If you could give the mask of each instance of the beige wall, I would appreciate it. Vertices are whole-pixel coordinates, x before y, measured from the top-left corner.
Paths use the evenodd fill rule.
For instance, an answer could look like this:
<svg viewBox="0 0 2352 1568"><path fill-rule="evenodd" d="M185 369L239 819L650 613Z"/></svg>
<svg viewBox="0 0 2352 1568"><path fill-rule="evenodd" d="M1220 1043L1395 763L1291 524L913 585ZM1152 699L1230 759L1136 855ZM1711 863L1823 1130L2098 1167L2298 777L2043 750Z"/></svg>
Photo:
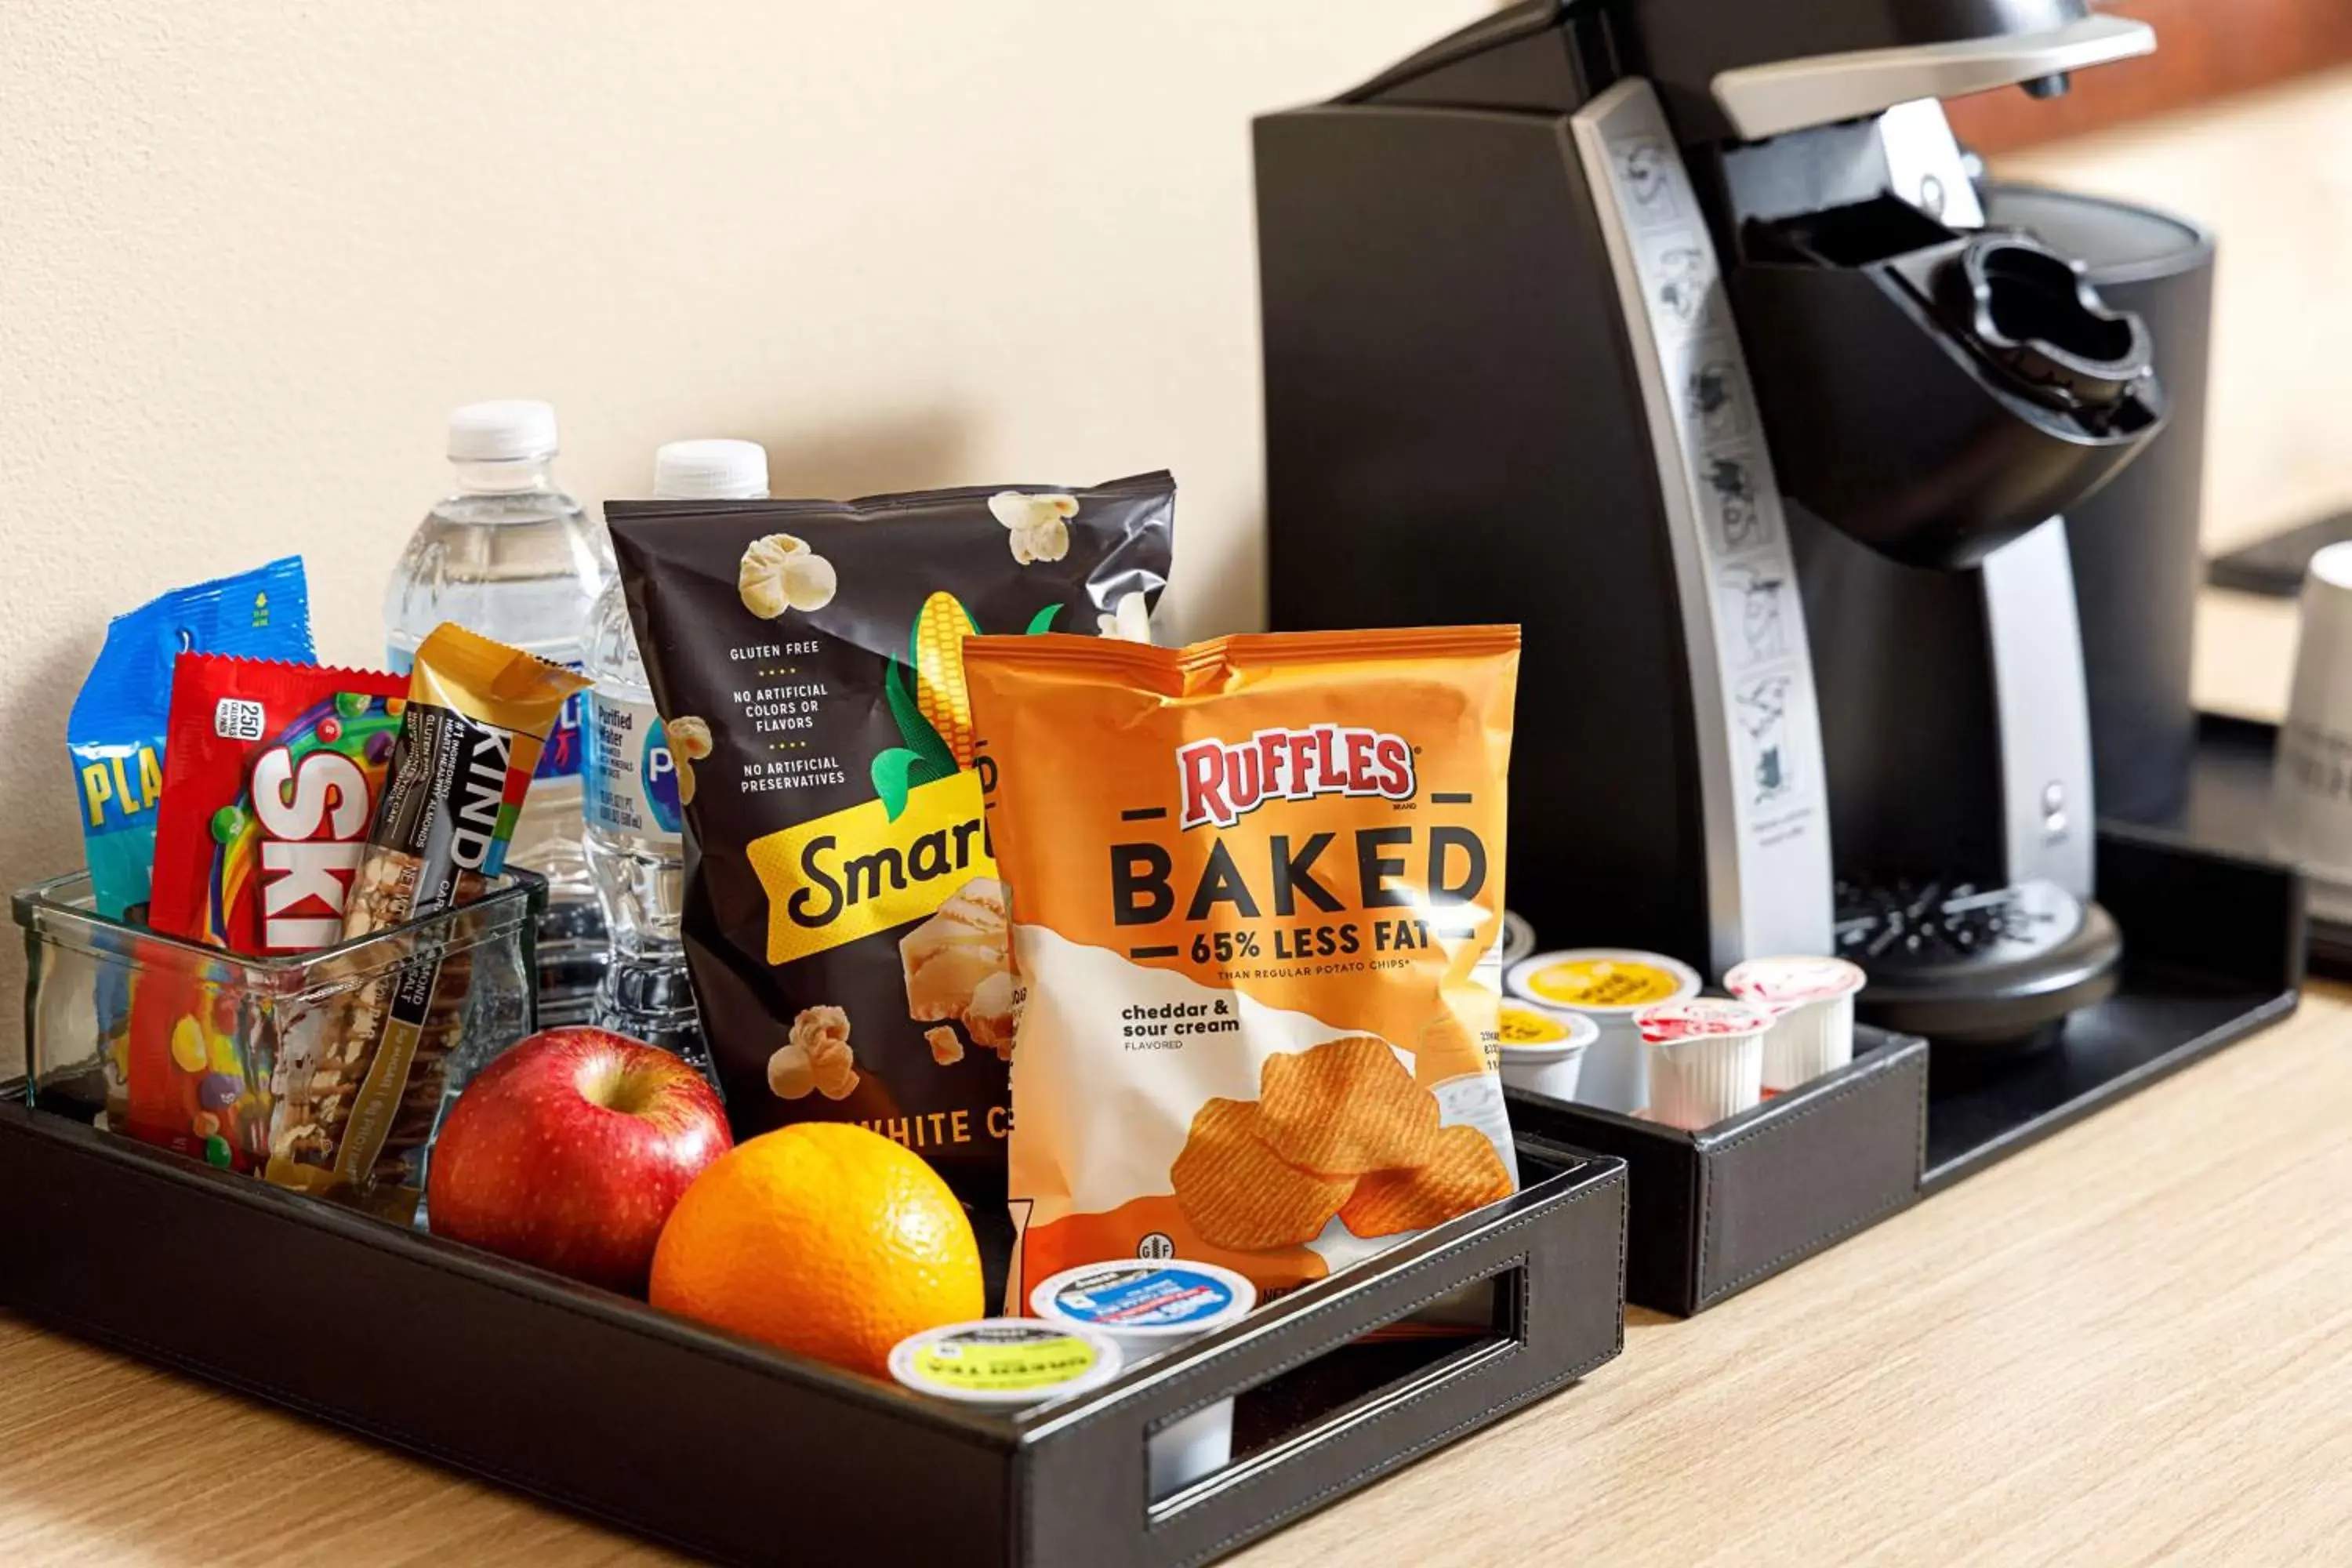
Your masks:
<svg viewBox="0 0 2352 1568"><path fill-rule="evenodd" d="M298 549L309 558L323 654L363 661L380 650L379 594L400 543L443 482L438 422L450 403L494 395L550 397L564 420L563 477L584 497L641 491L655 444L688 434L746 435L769 444L779 492L828 494L953 482L1088 480L1167 465L1183 485L1172 629L1189 635L1249 624L1260 604L1258 390L1247 125L1253 112L1332 92L1485 9L1478 0L482 0L294 5L263 0L7 0L0 8L0 879L11 886L79 863L62 718L110 615L171 585ZM0 944L0 998L19 986L14 940Z"/></svg>
<svg viewBox="0 0 2352 1568"><path fill-rule="evenodd" d="M743 434L770 445L779 489L820 494L961 481L1093 479L1166 464L1185 487L1170 630L1190 636L1252 623L1260 608L1258 397L1246 124L1253 111L1327 94L1487 7L1481 0L877 0L866 4L492 0L293 5L265 0L6 0L0 4L0 879L11 886L79 863L61 723L109 616L173 584L298 549L310 559L323 653L350 661L375 656L381 584L409 527L441 485L440 414L467 397L541 395L562 410L568 482L589 498L639 489L655 444L685 434ZM2328 367L2352 357L2352 76L2021 161L2020 170L2168 204L2224 229L2211 485L2218 532L2238 535L2352 494L2352 455ZM20 984L14 941L0 943L0 999Z"/></svg>

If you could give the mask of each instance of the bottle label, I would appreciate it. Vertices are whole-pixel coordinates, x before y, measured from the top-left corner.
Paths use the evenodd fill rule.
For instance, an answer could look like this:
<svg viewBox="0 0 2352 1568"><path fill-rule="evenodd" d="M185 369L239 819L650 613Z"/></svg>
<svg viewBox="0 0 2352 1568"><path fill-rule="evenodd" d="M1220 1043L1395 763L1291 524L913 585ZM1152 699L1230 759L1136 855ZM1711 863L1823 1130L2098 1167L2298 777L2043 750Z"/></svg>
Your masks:
<svg viewBox="0 0 2352 1568"><path fill-rule="evenodd" d="M621 700L592 689L585 698L583 799L586 819L592 826L614 833L646 837L677 837L680 825L677 774L662 721L651 704Z"/></svg>
<svg viewBox="0 0 2352 1568"><path fill-rule="evenodd" d="M544 739L534 775L534 780L583 775L584 748L583 695L576 693L565 699L556 721ZM414 655L388 645L385 668L395 674L407 675L413 668ZM565 661L562 667L579 674L584 668L578 660Z"/></svg>

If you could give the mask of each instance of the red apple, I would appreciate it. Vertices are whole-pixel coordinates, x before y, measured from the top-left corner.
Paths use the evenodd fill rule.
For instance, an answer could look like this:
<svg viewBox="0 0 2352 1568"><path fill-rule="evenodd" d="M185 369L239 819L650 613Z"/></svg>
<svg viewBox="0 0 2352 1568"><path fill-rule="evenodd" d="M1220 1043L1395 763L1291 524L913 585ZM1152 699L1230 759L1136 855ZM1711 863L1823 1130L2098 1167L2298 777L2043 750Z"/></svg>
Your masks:
<svg viewBox="0 0 2352 1568"><path fill-rule="evenodd" d="M476 1077L447 1114L430 1154L427 1214L432 1232L609 1289L643 1295L658 1236L674 1205L698 1173L732 1145L721 1100L693 1067L667 1051L605 1030L576 1026L546 1030L520 1041Z"/></svg>

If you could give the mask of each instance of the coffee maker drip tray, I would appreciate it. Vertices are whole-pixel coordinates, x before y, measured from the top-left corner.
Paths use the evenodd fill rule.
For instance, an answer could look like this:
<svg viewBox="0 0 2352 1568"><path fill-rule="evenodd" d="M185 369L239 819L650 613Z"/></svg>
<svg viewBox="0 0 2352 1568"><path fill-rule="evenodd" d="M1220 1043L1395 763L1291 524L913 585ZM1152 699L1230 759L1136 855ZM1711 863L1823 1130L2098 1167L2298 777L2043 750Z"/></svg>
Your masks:
<svg viewBox="0 0 2352 1568"><path fill-rule="evenodd" d="M1837 882L1837 951L1864 968L1870 981L1856 1001L1860 1016L1882 1027L1925 1036L1939 1044L2018 1048L2040 1043L2068 1013L2108 997L2119 983L2121 932L2104 909L2044 880L1993 889L1941 879L1898 879L1882 882Z"/></svg>

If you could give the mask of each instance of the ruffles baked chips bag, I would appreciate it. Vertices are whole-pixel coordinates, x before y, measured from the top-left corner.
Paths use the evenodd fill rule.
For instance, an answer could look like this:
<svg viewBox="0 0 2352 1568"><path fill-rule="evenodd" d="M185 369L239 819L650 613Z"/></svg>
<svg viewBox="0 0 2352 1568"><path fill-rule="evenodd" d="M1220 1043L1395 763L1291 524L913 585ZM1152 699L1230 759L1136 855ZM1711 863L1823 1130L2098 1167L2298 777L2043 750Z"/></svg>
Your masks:
<svg viewBox="0 0 2352 1568"><path fill-rule="evenodd" d="M1143 636L1170 564L1174 483L1162 472L1073 489L988 487L833 501L776 500L614 501L606 510L638 643L676 761L689 855L681 925L700 1012L739 1139L802 1120L853 1121L923 1154L967 1201L993 1210L1003 1203L1014 989L1008 969L1004 901L981 809L986 772L966 687L963 651L979 633Z"/></svg>
<svg viewBox="0 0 2352 1568"><path fill-rule="evenodd" d="M1013 1058L1010 1198L1022 1239L1013 1300L1063 1268L1115 1258L1190 1258L1227 1265L1277 1293L1517 1190L1516 1165L1496 1066L1506 790L1518 647L1516 627L1247 635L1177 649L1067 637L972 639L963 651L981 753L992 764L986 816L1008 902L1020 1009Z"/></svg>

